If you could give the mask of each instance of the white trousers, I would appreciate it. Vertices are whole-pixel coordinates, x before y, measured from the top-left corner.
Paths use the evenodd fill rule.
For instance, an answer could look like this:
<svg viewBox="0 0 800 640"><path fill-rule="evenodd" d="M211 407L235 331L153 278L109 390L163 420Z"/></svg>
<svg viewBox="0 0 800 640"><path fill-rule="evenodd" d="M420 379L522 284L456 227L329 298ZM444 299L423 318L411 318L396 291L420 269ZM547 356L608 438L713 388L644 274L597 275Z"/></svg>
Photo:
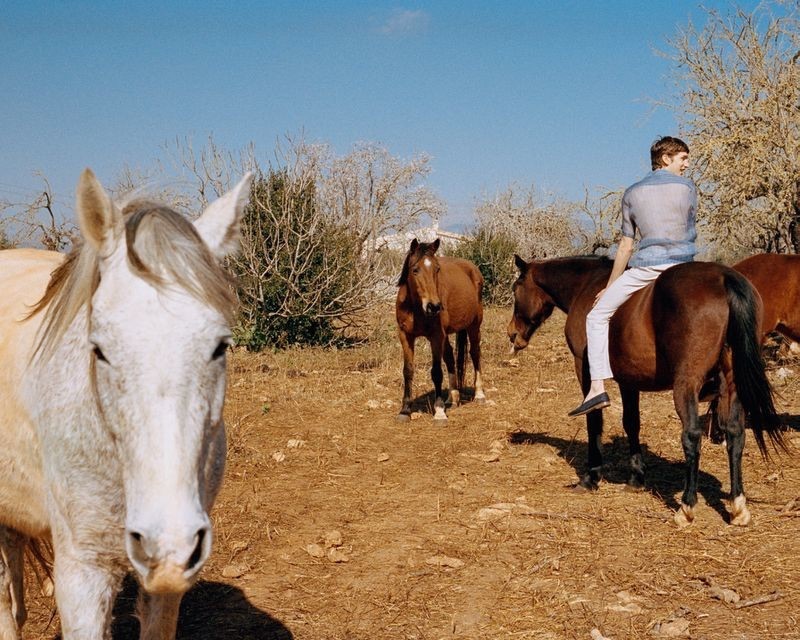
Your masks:
<svg viewBox="0 0 800 640"><path fill-rule="evenodd" d="M604 380L613 377L610 363L608 337L610 320L614 313L631 295L657 278L662 272L675 264L669 263L645 267L633 267L627 270L606 289L586 318L587 350L591 380Z"/></svg>

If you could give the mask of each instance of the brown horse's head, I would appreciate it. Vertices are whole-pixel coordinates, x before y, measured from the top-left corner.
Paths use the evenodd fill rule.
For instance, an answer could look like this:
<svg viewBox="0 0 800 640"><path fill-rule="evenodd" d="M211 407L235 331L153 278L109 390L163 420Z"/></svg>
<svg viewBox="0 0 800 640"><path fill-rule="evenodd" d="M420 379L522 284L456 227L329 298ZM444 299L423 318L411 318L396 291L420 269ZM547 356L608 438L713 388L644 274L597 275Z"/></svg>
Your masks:
<svg viewBox="0 0 800 640"><path fill-rule="evenodd" d="M410 299L422 309L426 316L431 317L437 316L443 308L439 293L439 276L440 266L438 258L435 254L439 247L440 242L438 238L431 243L419 243L415 237L411 244L405 260L398 285L407 285Z"/></svg>
<svg viewBox="0 0 800 640"><path fill-rule="evenodd" d="M534 332L551 314L555 305L553 299L536 282L536 262L527 263L515 253L514 260L520 274L513 286L514 302L513 315L507 329L508 335L515 353L525 348Z"/></svg>

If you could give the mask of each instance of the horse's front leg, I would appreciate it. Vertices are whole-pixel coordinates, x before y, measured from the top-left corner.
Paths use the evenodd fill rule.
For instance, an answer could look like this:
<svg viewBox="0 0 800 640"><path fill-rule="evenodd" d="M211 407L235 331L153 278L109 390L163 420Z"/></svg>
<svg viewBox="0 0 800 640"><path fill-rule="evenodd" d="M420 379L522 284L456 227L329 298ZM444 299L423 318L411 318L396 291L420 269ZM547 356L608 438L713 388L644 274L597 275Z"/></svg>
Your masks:
<svg viewBox="0 0 800 640"><path fill-rule="evenodd" d="M434 421L443 423L448 420L445 410L445 399L442 395L442 383L443 379L442 362L442 357L444 349L444 344L447 340L446 335L442 329L441 333L435 333L431 336L430 341L432 356L431 378L433 382L435 391L434 412Z"/></svg>
<svg viewBox="0 0 800 640"><path fill-rule="evenodd" d="M402 349L404 365L403 366L404 392L400 411L396 419L398 421L406 421L410 420L412 399L411 398L413 382L414 368L415 337L399 329L399 337Z"/></svg>
<svg viewBox="0 0 800 640"><path fill-rule="evenodd" d="M629 443L631 474L628 481L628 485L633 488L642 488L645 484L645 466L642 454L640 440L640 409L639 405L640 395L638 390L628 387L620 386L620 390L623 408L622 421Z"/></svg>
<svg viewBox="0 0 800 640"><path fill-rule="evenodd" d="M15 640L27 617L24 601L24 575L23 570L24 552L27 541L25 537L6 527L0 527L0 638L7 640Z"/></svg>
<svg viewBox="0 0 800 640"><path fill-rule="evenodd" d="M682 422L682 445L686 462L686 479L680 507L675 515L675 522L681 527L687 526L694 520L694 508L697 502L697 487L698 481L702 431L698 416L698 391L685 384L675 385L673 392L674 404L677 412Z"/></svg>
<svg viewBox="0 0 800 640"><path fill-rule="evenodd" d="M112 609L115 597L120 587L122 577L119 572L103 565L103 561L92 552L81 553L68 543L60 543L54 538L55 555L54 576L56 601L61 620L62 636L64 640L109 640Z"/></svg>
<svg viewBox="0 0 800 640"><path fill-rule="evenodd" d="M137 610L141 625L140 640L172 640L176 634L178 615L182 594L149 595L140 589Z"/></svg>
<svg viewBox="0 0 800 640"><path fill-rule="evenodd" d="M586 414L588 455L586 472L579 481L578 488L589 490L597 490L602 476L602 449L603 415L601 411L594 411ZM582 390L584 397L589 389L591 383L588 368L588 360L576 357L575 364L576 372L581 383Z"/></svg>

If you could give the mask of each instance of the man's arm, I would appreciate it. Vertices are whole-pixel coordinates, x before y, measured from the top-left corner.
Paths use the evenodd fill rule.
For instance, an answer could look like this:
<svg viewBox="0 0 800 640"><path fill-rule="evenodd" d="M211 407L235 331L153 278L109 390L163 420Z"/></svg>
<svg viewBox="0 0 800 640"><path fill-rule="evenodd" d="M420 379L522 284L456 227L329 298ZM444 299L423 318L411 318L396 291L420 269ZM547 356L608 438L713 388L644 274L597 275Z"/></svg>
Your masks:
<svg viewBox="0 0 800 640"><path fill-rule="evenodd" d="M605 288L599 291L595 298L593 305L594 306L605 291L615 280L621 276L624 271L633 252L634 241L633 237L623 236L620 241L618 247L614 260L612 270Z"/></svg>

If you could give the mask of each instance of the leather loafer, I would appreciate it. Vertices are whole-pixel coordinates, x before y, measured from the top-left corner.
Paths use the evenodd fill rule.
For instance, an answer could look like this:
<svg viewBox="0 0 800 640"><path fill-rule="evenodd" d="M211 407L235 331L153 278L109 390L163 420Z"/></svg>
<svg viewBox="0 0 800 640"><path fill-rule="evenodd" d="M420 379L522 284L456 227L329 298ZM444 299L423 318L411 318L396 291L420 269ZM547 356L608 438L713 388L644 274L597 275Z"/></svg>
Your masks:
<svg viewBox="0 0 800 640"><path fill-rule="evenodd" d="M604 392L594 397L587 400L577 407L569 412L567 416L572 417L581 416L593 411L603 409L611 405L608 393Z"/></svg>

